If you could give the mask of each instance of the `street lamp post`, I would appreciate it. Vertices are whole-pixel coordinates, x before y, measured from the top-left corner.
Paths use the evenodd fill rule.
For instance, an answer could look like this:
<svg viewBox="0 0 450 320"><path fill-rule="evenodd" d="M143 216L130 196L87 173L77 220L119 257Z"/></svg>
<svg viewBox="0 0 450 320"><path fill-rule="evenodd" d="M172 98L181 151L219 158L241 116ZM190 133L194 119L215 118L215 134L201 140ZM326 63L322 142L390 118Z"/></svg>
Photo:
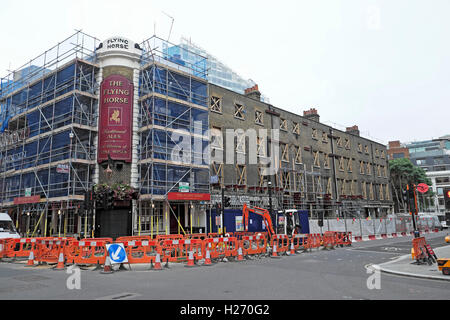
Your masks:
<svg viewBox="0 0 450 320"><path fill-rule="evenodd" d="M269 214L274 222L275 222L275 226L276 228L276 223L277 223L276 219L273 219L272 212L273 207L272 206L272 192L271 187L272 183L269 179L268 184L269 200Z"/></svg>

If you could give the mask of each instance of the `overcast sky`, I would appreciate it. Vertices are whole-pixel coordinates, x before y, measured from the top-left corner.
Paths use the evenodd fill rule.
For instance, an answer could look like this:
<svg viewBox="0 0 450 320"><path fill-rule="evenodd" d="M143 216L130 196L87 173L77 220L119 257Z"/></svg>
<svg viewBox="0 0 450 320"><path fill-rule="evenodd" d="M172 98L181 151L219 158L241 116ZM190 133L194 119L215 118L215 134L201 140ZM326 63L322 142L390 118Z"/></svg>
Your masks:
<svg viewBox="0 0 450 320"><path fill-rule="evenodd" d="M139 43L155 33L164 39L168 37L172 20L167 15L175 19L169 41L178 43L181 35L189 38L244 77L253 79L273 105L300 114L312 107L317 108L322 121L339 129L357 124L363 134L386 144L390 140L412 141L436 138L450 133L450 39L450 0L355 0L265 1L261 0L193 1L82 0L72 1L41 0L37 1L3 0L0 12L1 29L0 76L7 76L7 70L17 68L69 36L77 29L102 40L114 35L125 36Z"/></svg>

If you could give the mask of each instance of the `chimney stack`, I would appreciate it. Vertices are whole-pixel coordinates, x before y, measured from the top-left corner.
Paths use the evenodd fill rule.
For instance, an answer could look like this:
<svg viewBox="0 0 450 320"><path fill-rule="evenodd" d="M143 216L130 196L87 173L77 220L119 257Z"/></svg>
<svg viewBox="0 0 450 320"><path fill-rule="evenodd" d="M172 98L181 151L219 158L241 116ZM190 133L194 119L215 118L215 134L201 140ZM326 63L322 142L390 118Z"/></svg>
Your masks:
<svg viewBox="0 0 450 320"><path fill-rule="evenodd" d="M352 134L359 136L360 136L360 132L358 127L359 126L355 125L351 127L347 127L346 130L346 132Z"/></svg>
<svg viewBox="0 0 450 320"><path fill-rule="evenodd" d="M258 88L258 86L256 83L253 87L246 89L245 90L245 95L250 98L260 101L261 99L261 94Z"/></svg>
<svg viewBox="0 0 450 320"><path fill-rule="evenodd" d="M303 112L303 116L308 119L318 122L320 122L320 117L316 109L314 108L310 108L312 109Z"/></svg>

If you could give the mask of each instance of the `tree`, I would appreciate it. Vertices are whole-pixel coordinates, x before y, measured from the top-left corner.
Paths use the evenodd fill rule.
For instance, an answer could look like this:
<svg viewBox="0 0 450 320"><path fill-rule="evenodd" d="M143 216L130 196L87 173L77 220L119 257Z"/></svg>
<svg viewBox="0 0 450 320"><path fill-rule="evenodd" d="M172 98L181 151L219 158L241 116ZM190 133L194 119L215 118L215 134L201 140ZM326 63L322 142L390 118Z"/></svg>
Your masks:
<svg viewBox="0 0 450 320"><path fill-rule="evenodd" d="M400 212L402 210L406 213L406 203L404 203L402 196L402 190L406 190L406 185L424 183L430 186L432 183L430 179L426 176L426 172L421 168L413 165L409 159L405 158L389 160L390 173L390 177L391 187L394 192L395 199L394 203L396 212ZM430 188L429 191L423 197L433 197L433 193ZM427 206L432 205L432 200L427 201Z"/></svg>

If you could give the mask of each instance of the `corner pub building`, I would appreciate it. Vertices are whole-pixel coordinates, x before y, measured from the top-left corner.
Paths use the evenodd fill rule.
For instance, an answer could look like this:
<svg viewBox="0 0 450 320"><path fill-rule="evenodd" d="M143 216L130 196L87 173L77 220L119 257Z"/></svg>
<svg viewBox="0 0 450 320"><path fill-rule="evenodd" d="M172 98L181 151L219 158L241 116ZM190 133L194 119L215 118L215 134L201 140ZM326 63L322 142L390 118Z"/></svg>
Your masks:
<svg viewBox="0 0 450 320"><path fill-rule="evenodd" d="M222 190L233 199L231 206L237 209L247 200L254 204L267 207L267 179L261 179L250 163L243 179L247 165L225 165L218 169L218 164L210 161L210 151L217 148L217 138L210 146L209 142L216 129L234 128L237 124L225 123L235 115L236 102L261 105L271 111L271 106L252 99L252 94L242 95L208 83L206 58L184 48L154 36L138 44L124 37L114 37L101 41L78 30L77 32L1 80L0 99L0 211L9 213L21 234L25 236L43 236L116 237L130 235L146 235L212 232L211 226L220 222L211 214L215 203L220 202ZM328 195L332 202L330 214L339 213L342 208L342 195L333 181L337 176L328 172L322 182L325 188L314 188L314 206L308 202L309 190L297 181L290 184L290 190L282 191L283 180L273 177L276 188L273 195L274 209L286 206L308 209L311 215L326 209L322 198ZM358 199L358 209L368 214L387 214L391 208L386 158L369 156L363 166L373 166L373 180L364 175L364 186L371 189L363 200L351 186L348 199ZM385 146L357 136L376 154L385 154ZM231 182L239 178L243 186L248 176L248 184L242 188ZM361 183L355 175L350 185ZM302 168L307 185L306 163ZM304 201L285 202L290 197ZM229 107L225 103L228 99L234 99ZM271 113L284 113L280 108ZM350 153L358 158L358 152ZM219 101L222 109L218 112Z"/></svg>

